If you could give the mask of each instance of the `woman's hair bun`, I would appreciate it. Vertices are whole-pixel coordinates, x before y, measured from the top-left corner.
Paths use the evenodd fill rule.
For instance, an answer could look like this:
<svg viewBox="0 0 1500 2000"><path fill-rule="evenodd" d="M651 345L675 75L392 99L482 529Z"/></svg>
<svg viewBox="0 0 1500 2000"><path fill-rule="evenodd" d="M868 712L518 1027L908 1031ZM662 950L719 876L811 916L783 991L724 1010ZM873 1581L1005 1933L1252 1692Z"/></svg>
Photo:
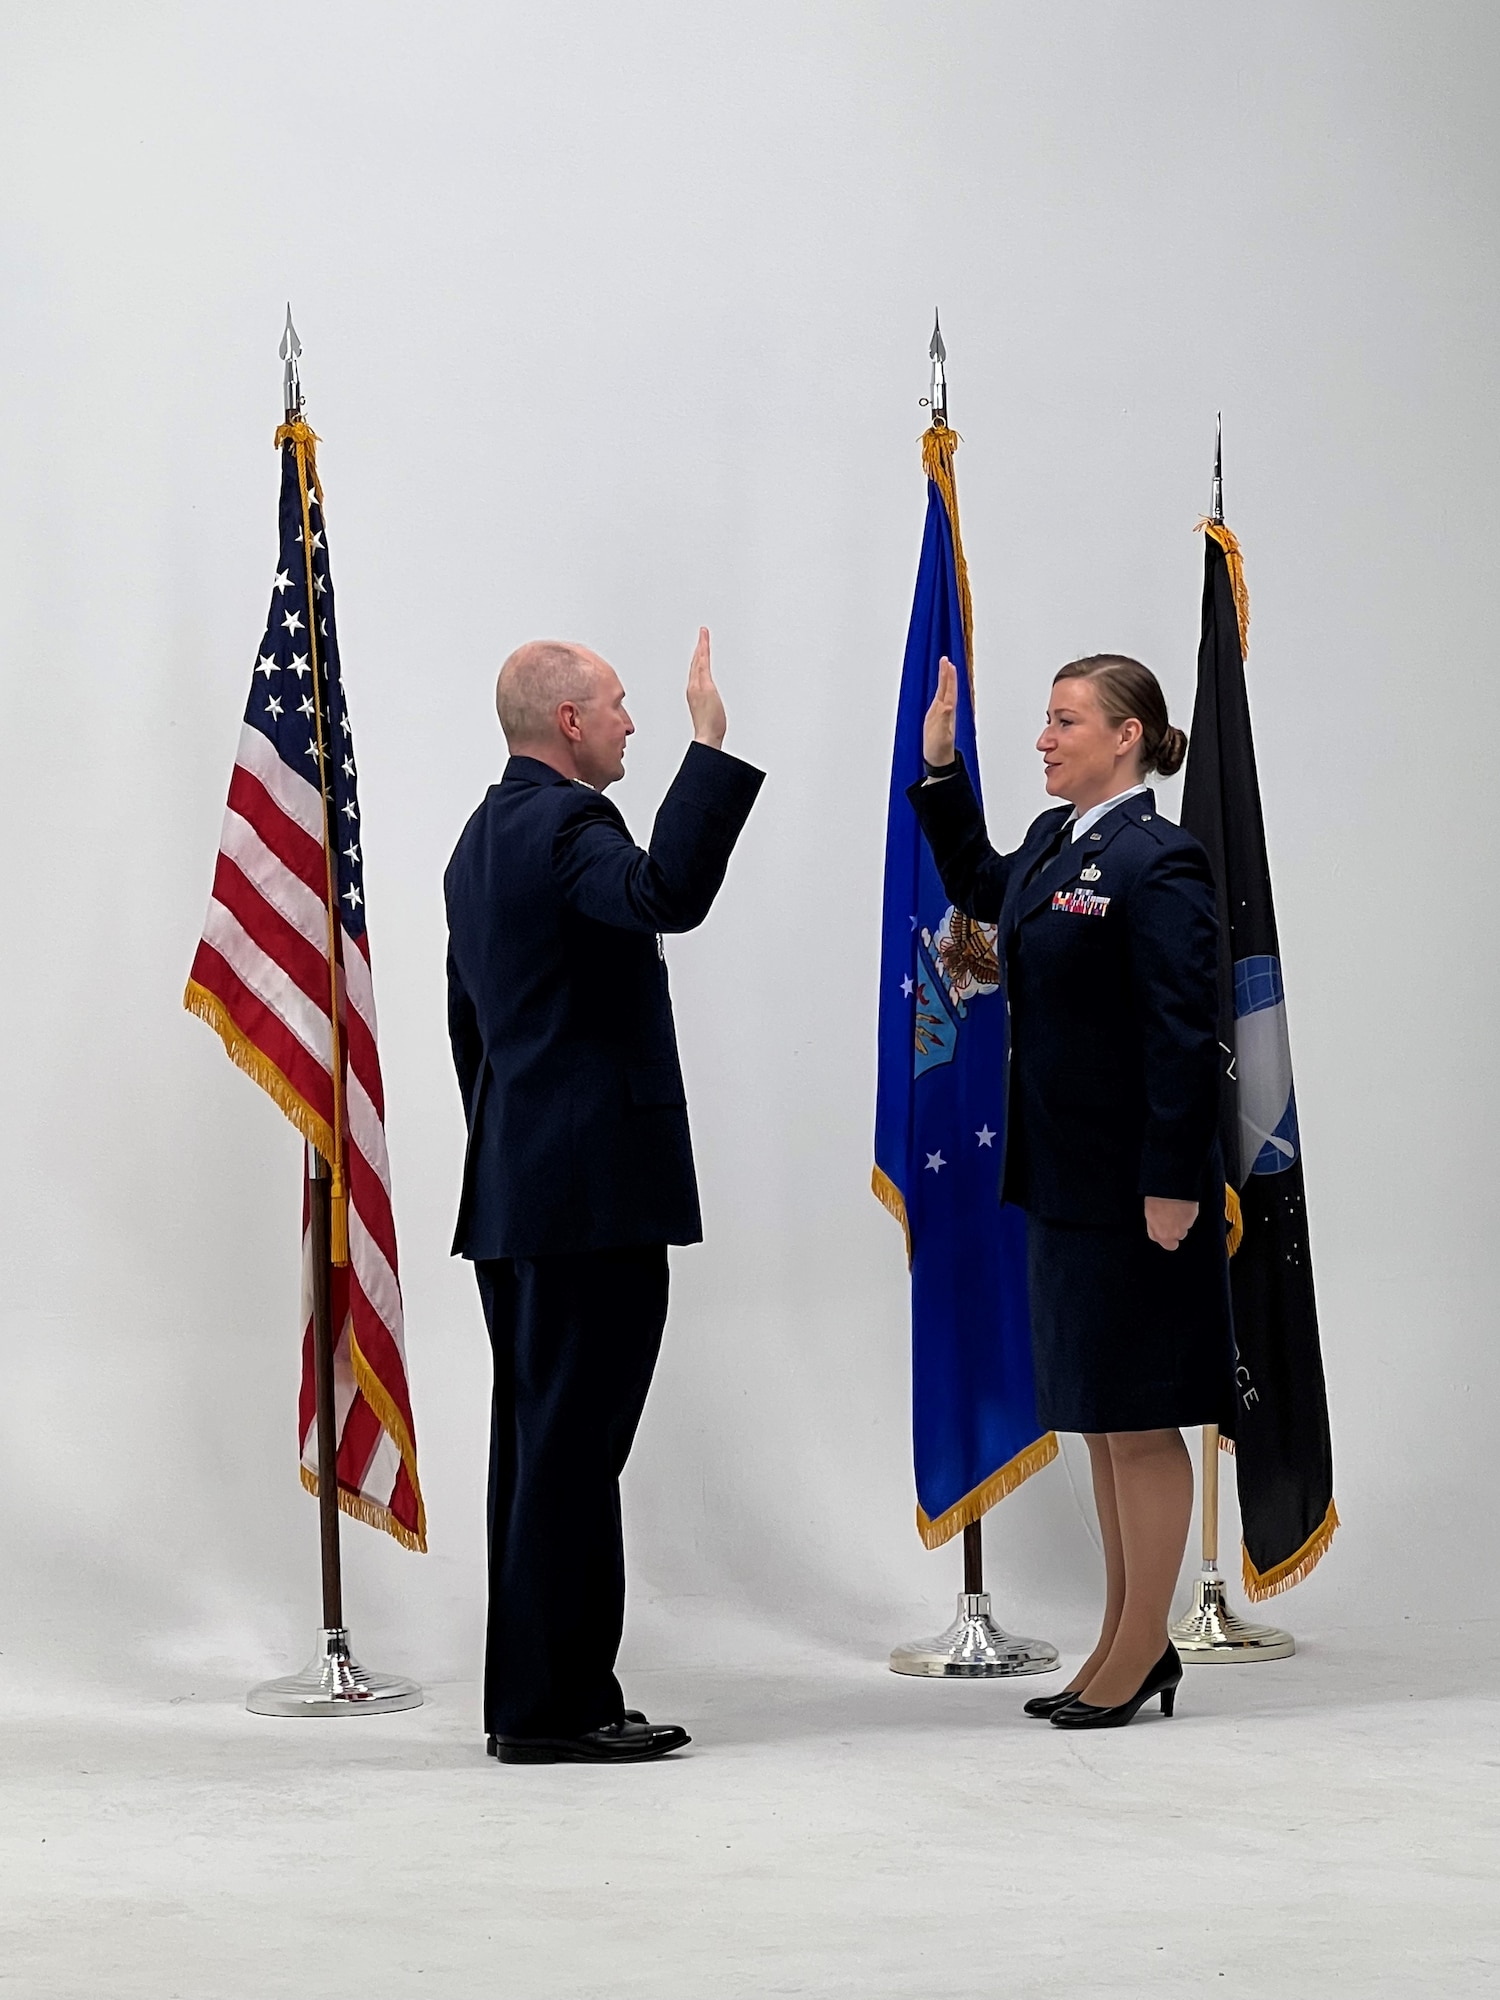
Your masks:
<svg viewBox="0 0 1500 2000"><path fill-rule="evenodd" d="M1164 777L1171 777L1181 768L1188 748L1188 740L1184 731L1173 725L1167 725L1153 759L1155 770Z"/></svg>

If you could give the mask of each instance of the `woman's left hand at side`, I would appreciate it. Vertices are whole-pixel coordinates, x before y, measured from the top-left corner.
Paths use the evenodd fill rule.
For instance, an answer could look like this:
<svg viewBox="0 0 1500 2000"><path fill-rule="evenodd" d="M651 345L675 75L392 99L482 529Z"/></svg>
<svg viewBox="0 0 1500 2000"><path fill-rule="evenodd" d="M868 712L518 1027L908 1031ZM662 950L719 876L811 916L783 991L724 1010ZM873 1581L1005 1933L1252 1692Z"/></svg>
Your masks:
<svg viewBox="0 0 1500 2000"><path fill-rule="evenodd" d="M1145 1196L1144 1201L1145 1224L1151 1240L1167 1251L1175 1251L1196 1221L1199 1211L1199 1203L1168 1198Z"/></svg>

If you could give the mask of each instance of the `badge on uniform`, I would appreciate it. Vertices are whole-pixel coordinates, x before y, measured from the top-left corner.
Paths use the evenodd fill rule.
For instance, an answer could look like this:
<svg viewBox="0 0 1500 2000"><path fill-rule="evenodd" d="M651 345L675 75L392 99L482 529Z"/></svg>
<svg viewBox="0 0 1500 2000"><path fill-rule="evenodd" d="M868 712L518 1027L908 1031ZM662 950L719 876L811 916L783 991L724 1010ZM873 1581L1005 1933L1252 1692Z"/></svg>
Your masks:
<svg viewBox="0 0 1500 2000"><path fill-rule="evenodd" d="M1085 882L1098 882L1101 878L1101 872L1096 865L1089 864L1080 871L1080 879Z"/></svg>
<svg viewBox="0 0 1500 2000"><path fill-rule="evenodd" d="M1057 912L1102 917L1107 911L1111 898L1086 889L1058 890L1052 898L1051 908Z"/></svg>

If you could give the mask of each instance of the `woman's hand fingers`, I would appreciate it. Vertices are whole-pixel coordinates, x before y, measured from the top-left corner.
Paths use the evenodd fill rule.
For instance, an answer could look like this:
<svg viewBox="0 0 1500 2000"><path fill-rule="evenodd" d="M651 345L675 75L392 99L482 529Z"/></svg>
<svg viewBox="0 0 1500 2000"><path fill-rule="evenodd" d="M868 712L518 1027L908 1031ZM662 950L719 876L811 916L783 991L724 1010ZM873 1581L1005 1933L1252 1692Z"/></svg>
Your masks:
<svg viewBox="0 0 1500 2000"><path fill-rule="evenodd" d="M945 657L939 663L938 687L924 720L923 739L924 758L932 765L945 765L953 762L955 754L955 726L957 699L957 675L953 663Z"/></svg>

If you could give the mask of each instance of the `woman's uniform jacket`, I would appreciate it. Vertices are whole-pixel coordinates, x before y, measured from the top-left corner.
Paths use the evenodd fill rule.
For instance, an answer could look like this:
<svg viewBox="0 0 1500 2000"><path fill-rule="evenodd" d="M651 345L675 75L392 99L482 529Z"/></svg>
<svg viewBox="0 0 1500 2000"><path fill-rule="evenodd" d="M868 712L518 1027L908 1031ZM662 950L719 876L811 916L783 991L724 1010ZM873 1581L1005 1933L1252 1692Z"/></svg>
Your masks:
<svg viewBox="0 0 1500 2000"><path fill-rule="evenodd" d="M1073 811L1064 805L1037 818L1017 852L1003 856L991 846L978 802L960 756L957 774L908 789L947 895L961 912L998 926L998 950L1012 1029L1001 1197L1046 1220L1089 1225L1139 1224L1144 1195L1223 1203L1216 1137L1220 1056L1217 1034L1217 916L1209 858L1194 837L1159 815L1149 789L1125 800L1033 874Z"/></svg>
<svg viewBox="0 0 1500 2000"><path fill-rule="evenodd" d="M454 1252L471 1259L521 1258L700 1240L702 1226L661 933L689 931L706 918L764 774L720 750L693 743L659 809L648 852L636 846L619 811L603 795L533 758L514 756L464 829L445 874L450 1038L469 1131Z"/></svg>

